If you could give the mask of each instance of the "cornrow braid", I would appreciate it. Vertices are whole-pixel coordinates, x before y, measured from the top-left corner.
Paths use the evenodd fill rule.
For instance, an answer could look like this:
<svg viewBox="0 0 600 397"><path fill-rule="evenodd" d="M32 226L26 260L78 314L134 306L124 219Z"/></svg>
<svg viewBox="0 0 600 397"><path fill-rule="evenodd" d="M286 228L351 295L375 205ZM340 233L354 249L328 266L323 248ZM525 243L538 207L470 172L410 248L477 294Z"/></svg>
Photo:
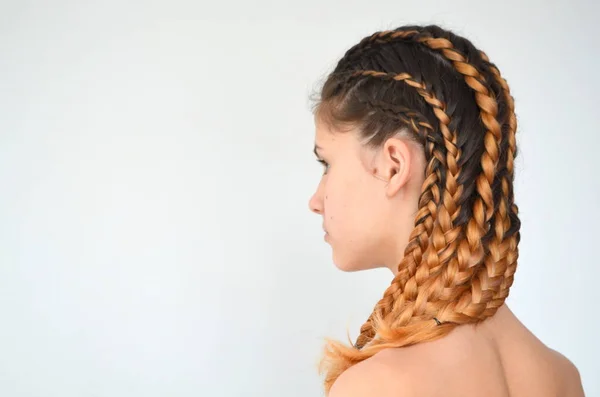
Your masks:
<svg viewBox="0 0 600 397"><path fill-rule="evenodd" d="M493 300L498 308L502 304L508 295L509 289L512 285L517 265L518 253L518 244L520 240L520 221L518 217L518 207L514 202L514 193L512 185L514 177L514 159L517 155L516 136L517 124L515 112L514 100L512 96L508 85L506 81L501 75L498 69L494 64L490 62L488 57L483 51L479 51L484 67L486 67L494 77L495 81L500 85L506 102L508 106L505 136L507 141L506 158L506 166L507 172L503 175L502 184L502 190L505 200L501 202L501 207L502 211L509 211L510 221L506 223L505 230L508 230L509 240L509 246L507 252L507 267L498 292L494 295Z"/></svg>
<svg viewBox="0 0 600 397"><path fill-rule="evenodd" d="M357 99L376 111L382 112L392 119L397 119L412 130L416 135L424 141L430 136L429 132L435 129L424 116L416 111L403 106L394 105L363 95L358 94Z"/></svg>

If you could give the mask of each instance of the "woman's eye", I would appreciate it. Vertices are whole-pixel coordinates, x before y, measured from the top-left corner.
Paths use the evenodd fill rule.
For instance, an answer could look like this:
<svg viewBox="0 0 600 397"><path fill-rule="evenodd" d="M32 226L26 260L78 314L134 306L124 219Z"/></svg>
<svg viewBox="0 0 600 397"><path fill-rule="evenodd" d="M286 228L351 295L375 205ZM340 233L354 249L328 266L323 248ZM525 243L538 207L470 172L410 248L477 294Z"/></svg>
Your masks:
<svg viewBox="0 0 600 397"><path fill-rule="evenodd" d="M325 174L327 173L327 169L329 165L328 163L323 160L319 159L316 160L324 166L324 168L325 168L323 173Z"/></svg>

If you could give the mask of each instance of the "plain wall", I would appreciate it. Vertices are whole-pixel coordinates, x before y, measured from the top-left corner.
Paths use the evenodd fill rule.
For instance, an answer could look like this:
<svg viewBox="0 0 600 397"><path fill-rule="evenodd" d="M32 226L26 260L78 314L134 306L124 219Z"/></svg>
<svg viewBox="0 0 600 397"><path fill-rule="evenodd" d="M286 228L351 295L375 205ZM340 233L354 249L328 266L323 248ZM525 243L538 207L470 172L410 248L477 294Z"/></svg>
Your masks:
<svg viewBox="0 0 600 397"><path fill-rule="evenodd" d="M254 2L140 1L3 1L0 6L0 395L4 397L315 396L323 394L316 368L324 337L353 338L390 281L391 273L385 269L347 274L334 268L330 248L323 240L320 217L309 212L308 203L323 170L312 154L314 130L308 97L349 47L373 32L411 23L437 23L467 37L497 64L515 96L519 123L515 189L522 222L519 266L508 302L514 312L544 343L566 355L579 367L587 396L600 396L600 383L597 376L599 277L597 258L600 191L597 161L600 142L596 104L600 85L598 2L586 1L352 1Z"/></svg>

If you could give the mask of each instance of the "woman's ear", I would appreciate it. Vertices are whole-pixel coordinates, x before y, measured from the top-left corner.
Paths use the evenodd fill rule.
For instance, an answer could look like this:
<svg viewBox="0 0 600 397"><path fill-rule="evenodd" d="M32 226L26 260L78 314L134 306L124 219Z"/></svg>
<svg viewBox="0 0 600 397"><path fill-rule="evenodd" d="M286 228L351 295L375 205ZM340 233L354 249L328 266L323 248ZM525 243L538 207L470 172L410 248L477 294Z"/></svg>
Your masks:
<svg viewBox="0 0 600 397"><path fill-rule="evenodd" d="M387 140L383 147L380 158L381 161L380 166L381 172L387 180L386 189L386 195L391 198L398 193L409 181L411 174L411 166L413 158L413 153L414 147L407 140L394 137Z"/></svg>

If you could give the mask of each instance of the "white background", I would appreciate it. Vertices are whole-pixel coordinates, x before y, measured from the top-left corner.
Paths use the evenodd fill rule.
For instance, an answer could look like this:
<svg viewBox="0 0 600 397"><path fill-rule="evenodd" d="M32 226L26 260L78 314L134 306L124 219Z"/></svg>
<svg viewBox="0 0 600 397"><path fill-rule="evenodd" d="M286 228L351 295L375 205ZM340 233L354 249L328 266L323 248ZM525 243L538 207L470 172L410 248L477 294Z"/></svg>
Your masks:
<svg viewBox="0 0 600 397"><path fill-rule="evenodd" d="M321 220L307 208L322 169L312 155L314 132L308 97L349 47L376 30L390 29L406 23L437 23L469 38L497 64L512 88L519 119L516 197L523 223L519 267L509 301L511 308L542 341L569 357L580 368L587 396L600 396L598 369L598 238L600 191L597 162L600 143L598 120L600 7L591 1L384 1L314 0L292 3L261 0L252 2L162 1L3 1L0 7L0 395L4 397L317 396L322 394L316 367L324 336L345 338L347 329L353 338L390 281L391 273L386 270L346 274L333 267L329 246L322 240Z"/></svg>

